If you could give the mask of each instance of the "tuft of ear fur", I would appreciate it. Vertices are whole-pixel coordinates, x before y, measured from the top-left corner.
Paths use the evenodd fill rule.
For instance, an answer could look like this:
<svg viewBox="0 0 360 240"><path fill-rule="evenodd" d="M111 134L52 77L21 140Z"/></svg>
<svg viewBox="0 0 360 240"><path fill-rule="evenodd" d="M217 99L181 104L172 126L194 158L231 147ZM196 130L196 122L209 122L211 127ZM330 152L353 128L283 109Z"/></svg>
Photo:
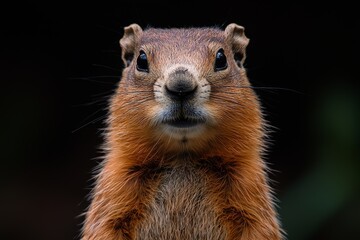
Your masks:
<svg viewBox="0 0 360 240"><path fill-rule="evenodd" d="M234 56L236 62L239 67L242 67L246 57L246 46L248 45L249 41L249 40L245 35L244 31L245 31L244 27L241 26L234 23L230 23L225 29L225 33L226 41L228 41L233 50Z"/></svg>
<svg viewBox="0 0 360 240"><path fill-rule="evenodd" d="M143 31L141 27L137 24L134 23L124 28L124 34L122 38L120 40L120 44L122 51L122 59L124 62L126 67L128 67L134 57L134 52L138 44Z"/></svg>

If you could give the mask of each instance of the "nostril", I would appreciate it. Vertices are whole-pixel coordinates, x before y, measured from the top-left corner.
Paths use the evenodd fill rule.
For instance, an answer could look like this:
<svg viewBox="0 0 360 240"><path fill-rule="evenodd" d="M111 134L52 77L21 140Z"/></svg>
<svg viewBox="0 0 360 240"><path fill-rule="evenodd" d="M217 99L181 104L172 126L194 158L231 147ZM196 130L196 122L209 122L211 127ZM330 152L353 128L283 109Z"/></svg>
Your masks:
<svg viewBox="0 0 360 240"><path fill-rule="evenodd" d="M174 99L179 100L183 100L192 96L193 96L197 89L197 86L178 84L174 86L170 85L171 86L165 85L165 88L169 96Z"/></svg>

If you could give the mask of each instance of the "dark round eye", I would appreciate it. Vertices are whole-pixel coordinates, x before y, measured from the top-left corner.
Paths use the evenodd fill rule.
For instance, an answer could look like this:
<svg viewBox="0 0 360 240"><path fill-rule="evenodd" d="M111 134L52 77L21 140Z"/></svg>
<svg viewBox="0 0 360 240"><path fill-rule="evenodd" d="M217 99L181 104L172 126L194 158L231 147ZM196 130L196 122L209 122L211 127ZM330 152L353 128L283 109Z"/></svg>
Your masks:
<svg viewBox="0 0 360 240"><path fill-rule="evenodd" d="M224 53L224 51L222 48L218 50L216 54L215 64L214 69L215 71L219 71L223 70L227 68L227 61L226 57Z"/></svg>
<svg viewBox="0 0 360 240"><path fill-rule="evenodd" d="M142 50L141 50L137 59L137 65L136 67L138 71L145 72L149 72L147 57L146 53Z"/></svg>

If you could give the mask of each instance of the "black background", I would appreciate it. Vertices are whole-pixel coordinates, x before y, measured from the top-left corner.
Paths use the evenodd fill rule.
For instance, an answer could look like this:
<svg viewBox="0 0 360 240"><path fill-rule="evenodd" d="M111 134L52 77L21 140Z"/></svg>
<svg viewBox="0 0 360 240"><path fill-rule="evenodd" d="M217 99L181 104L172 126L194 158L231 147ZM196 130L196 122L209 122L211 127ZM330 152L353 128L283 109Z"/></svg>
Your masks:
<svg viewBox="0 0 360 240"><path fill-rule="evenodd" d="M320 4L289 1L285 3L269 1L227 1L207 2L195 7L195 2L118 2L22 1L1 6L1 98L1 157L0 239L77 239L83 219L80 215L87 207L93 168L98 164L101 151L103 121L106 114L106 101L120 78L122 66L118 41L123 33L123 27L135 22L142 26L169 27L225 26L230 23L235 22L245 27L249 42L246 66L250 80L254 86L262 86L284 88L288 90L257 90L266 114L265 118L277 129L271 136L272 143L266 160L274 171L270 176L277 197L281 219L289 239L352 239L360 233L358 224L360 212L358 150L359 136L358 71L357 52L359 24L356 9L345 2Z"/></svg>

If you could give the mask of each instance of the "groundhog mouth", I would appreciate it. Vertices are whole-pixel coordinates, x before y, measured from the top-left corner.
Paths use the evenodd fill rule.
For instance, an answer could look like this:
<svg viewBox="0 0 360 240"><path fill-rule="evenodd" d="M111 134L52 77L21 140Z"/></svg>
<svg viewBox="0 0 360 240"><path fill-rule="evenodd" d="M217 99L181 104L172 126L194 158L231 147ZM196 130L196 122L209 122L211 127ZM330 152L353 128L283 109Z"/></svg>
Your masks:
<svg viewBox="0 0 360 240"><path fill-rule="evenodd" d="M163 123L169 125L173 127L180 128L189 128L194 127L198 125L203 124L205 123L205 119L200 119L188 118L181 116L173 119L163 121Z"/></svg>

